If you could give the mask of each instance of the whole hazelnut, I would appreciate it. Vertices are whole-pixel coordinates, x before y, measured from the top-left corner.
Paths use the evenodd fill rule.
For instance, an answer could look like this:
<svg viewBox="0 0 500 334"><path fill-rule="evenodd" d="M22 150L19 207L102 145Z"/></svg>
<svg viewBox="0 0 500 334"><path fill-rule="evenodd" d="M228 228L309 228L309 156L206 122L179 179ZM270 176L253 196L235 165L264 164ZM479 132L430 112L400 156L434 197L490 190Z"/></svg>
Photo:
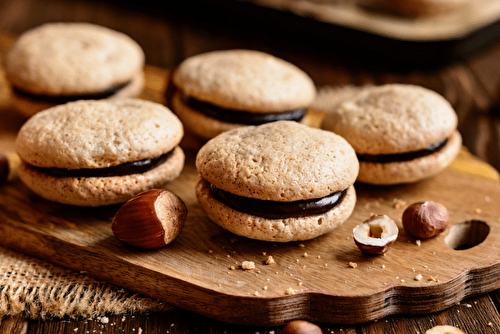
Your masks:
<svg viewBox="0 0 500 334"><path fill-rule="evenodd" d="M0 152L0 184L2 184L6 182L8 178L10 170L9 167L9 162L8 158L6 154L2 152Z"/></svg>
<svg viewBox="0 0 500 334"><path fill-rule="evenodd" d="M304 320L294 320L289 323L283 328L281 333L284 334L322 334L322 331L320 327L312 323L308 322Z"/></svg>
<svg viewBox="0 0 500 334"><path fill-rule="evenodd" d="M187 214L187 208L181 199L173 193L162 189L153 189L144 192L138 195L127 202L116 212L112 222L112 230L116 238L126 243L136 247L150 249L163 247L173 241L180 233L183 227Z"/></svg>
<svg viewBox="0 0 500 334"><path fill-rule="evenodd" d="M444 205L431 201L427 201L425 202L420 202L414 203L408 206L403 213L402 218L402 224L407 233L415 237L423 239L434 237L444 231L449 226L449 215L448 211Z"/></svg>
<svg viewBox="0 0 500 334"><path fill-rule="evenodd" d="M462 330L456 327L449 325L437 325L426 331L425 334L466 334Z"/></svg>
<svg viewBox="0 0 500 334"><path fill-rule="evenodd" d="M399 230L396 224L391 218L386 215L372 215L362 223L356 226L353 230L353 239L358 247L363 253L371 255L383 254L390 249L397 238L399 233Z"/></svg>

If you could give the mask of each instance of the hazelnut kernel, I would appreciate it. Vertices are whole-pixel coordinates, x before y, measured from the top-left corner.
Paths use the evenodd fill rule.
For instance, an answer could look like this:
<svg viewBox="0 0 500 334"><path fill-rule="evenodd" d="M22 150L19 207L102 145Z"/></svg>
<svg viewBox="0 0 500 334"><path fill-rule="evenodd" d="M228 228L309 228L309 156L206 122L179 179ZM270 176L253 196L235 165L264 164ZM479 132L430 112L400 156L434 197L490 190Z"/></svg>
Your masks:
<svg viewBox="0 0 500 334"><path fill-rule="evenodd" d="M2 152L0 152L0 184L2 184L6 182L8 178L10 170L9 165L9 160L6 154Z"/></svg>
<svg viewBox="0 0 500 334"><path fill-rule="evenodd" d="M322 334L322 331L320 327L314 324L304 320L294 320L289 323L283 328L281 333L284 334Z"/></svg>
<svg viewBox="0 0 500 334"><path fill-rule="evenodd" d="M373 215L362 223L356 226L353 230L353 239L358 247L363 253L371 255L383 254L390 249L397 238L399 233L399 230L395 222L389 217L385 215Z"/></svg>
<svg viewBox="0 0 500 334"><path fill-rule="evenodd" d="M130 245L141 248L146 248L150 249L163 247L173 241L180 233L183 227L187 214L187 208L180 198L174 194L166 190L160 189L153 189L144 192L138 195L127 202L116 212L112 222L112 230L116 238Z"/></svg>
<svg viewBox="0 0 500 334"><path fill-rule="evenodd" d="M435 236L446 230L449 224L449 215L448 211L444 205L431 201L427 201L425 202L420 202L414 203L407 207L403 213L402 218L402 223L404 228L407 233L415 237L423 239L430 238Z"/></svg>

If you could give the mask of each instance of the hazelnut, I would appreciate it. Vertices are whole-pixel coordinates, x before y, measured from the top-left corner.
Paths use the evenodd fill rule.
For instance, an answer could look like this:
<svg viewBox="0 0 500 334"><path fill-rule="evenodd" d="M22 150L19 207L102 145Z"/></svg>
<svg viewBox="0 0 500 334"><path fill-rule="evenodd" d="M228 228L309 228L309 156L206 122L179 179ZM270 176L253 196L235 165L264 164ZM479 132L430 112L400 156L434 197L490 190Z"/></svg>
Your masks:
<svg viewBox="0 0 500 334"><path fill-rule="evenodd" d="M9 162L8 158L6 154L2 152L0 152L0 184L2 184L6 182L8 178L10 169L9 168Z"/></svg>
<svg viewBox="0 0 500 334"><path fill-rule="evenodd" d="M398 236L399 230L396 224L392 219L385 215L372 215L372 216L357 226L353 229L353 238L357 246L363 253L372 255L383 254L391 248Z"/></svg>
<svg viewBox="0 0 500 334"><path fill-rule="evenodd" d="M448 325L437 325L426 331L425 334L466 334L462 330L456 327Z"/></svg>
<svg viewBox="0 0 500 334"><path fill-rule="evenodd" d="M162 189L153 189L144 192L131 199L122 206L116 213L113 219L112 226L112 230L116 238L135 247L152 249L162 247L168 244L176 238L182 230L187 214L187 208L180 198L173 193Z"/></svg>
<svg viewBox="0 0 500 334"><path fill-rule="evenodd" d="M308 322L304 320L294 320L287 324L283 329L281 333L284 334L322 334L322 331L320 327L312 323Z"/></svg>
<svg viewBox="0 0 500 334"><path fill-rule="evenodd" d="M403 213L402 218L402 224L407 233L415 237L423 239L430 238L437 235L445 230L449 224L449 215L448 211L444 205L430 201L420 202L414 203L407 207Z"/></svg>

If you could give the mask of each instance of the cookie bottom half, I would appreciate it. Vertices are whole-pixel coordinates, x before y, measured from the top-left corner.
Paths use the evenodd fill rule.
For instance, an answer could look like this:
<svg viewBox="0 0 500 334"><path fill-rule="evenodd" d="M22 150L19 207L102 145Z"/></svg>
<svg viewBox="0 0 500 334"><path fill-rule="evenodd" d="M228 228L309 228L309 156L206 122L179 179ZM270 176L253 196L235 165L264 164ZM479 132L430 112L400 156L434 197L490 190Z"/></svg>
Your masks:
<svg viewBox="0 0 500 334"><path fill-rule="evenodd" d="M185 157L183 151L180 147L176 147L172 153L172 156L165 162L145 173L122 176L100 177L58 177L47 175L36 170L26 163L22 163L19 169L19 176L23 183L35 193L44 198L53 201L78 206L101 206L113 204L122 203L128 200L142 192L150 189L160 187L178 177L183 169Z"/></svg>
<svg viewBox="0 0 500 334"><path fill-rule="evenodd" d="M370 184L379 185L390 185L410 183L431 177L437 174L446 168L453 161L460 151L462 142L461 136L459 132L455 131L450 137L445 145L439 150L427 156L407 161L379 163L377 162L366 162L360 161L360 169L357 181Z"/></svg>
<svg viewBox="0 0 500 334"><path fill-rule="evenodd" d="M13 107L21 114L26 117L30 117L43 110L56 106L59 103L50 102L43 99L36 99L29 96L20 95L13 92L12 95L12 99ZM119 98L136 97L140 95L144 88L145 82L144 74L142 71L136 74L132 80L112 95L106 98L111 100ZM73 100L70 96L67 102Z"/></svg>
<svg viewBox="0 0 500 334"><path fill-rule="evenodd" d="M350 186L347 190L344 200L335 207L325 213L302 217L297 217L281 219L272 219L260 217L243 212L235 210L213 198L210 189L210 184L205 180L201 178L196 186L196 193L198 201L201 207L210 219L218 225L234 234L257 240L276 242L284 242L309 240L334 230L348 219L352 213L354 209L356 201L356 195L354 186Z"/></svg>

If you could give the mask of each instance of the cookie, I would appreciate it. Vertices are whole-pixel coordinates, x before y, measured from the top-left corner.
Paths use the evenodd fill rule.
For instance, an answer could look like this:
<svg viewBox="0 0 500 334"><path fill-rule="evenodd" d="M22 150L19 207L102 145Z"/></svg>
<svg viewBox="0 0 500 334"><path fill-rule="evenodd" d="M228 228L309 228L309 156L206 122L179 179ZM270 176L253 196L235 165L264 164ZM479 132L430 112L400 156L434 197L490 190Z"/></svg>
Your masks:
<svg viewBox="0 0 500 334"><path fill-rule="evenodd" d="M252 50L226 50L205 53L188 58L177 67L172 76L173 90L170 104L172 109L179 117L187 129L203 139L209 139L225 131L246 125L257 125L279 120L292 120L307 124L308 120L306 112L316 95L316 88L311 78L303 71L291 63L266 53Z"/></svg>
<svg viewBox="0 0 500 334"><path fill-rule="evenodd" d="M201 207L212 221L235 234L254 239L277 242L285 242L311 239L331 231L348 219L355 206L356 196L353 184L358 173L358 162L353 148L341 137L331 132L311 127L292 121L278 121L256 126L245 126L225 132L208 141L199 151L196 158L196 166L201 177L196 187L197 198Z"/></svg>
<svg viewBox="0 0 500 334"><path fill-rule="evenodd" d="M343 102L326 114L321 126L323 129L331 131L345 138L353 147L357 153L360 166L358 181L366 183L383 185L409 183L418 181L435 175L448 166L458 154L461 147L461 137L457 129L457 117L453 108L445 98L433 91L416 85L388 84L389 85L366 87L353 97Z"/></svg>
<svg viewBox="0 0 500 334"><path fill-rule="evenodd" d="M81 206L99 206L124 202L143 191L161 186L177 177L184 166L184 152L178 145L183 135L183 127L177 117L167 108L160 104L133 98L126 98L112 101L104 100L83 100L56 106L40 112L29 119L21 128L16 138L15 147L17 153L22 161L19 171L19 177L28 188L44 198L66 204Z"/></svg>
<svg viewBox="0 0 500 334"><path fill-rule="evenodd" d="M100 26L87 23L48 23L28 31L21 35L7 53L5 57L6 76L12 87L14 107L27 116L31 116L37 112L56 105L83 99L95 100L138 96L142 91L144 84L143 70L145 59L142 48L133 40L125 34Z"/></svg>

